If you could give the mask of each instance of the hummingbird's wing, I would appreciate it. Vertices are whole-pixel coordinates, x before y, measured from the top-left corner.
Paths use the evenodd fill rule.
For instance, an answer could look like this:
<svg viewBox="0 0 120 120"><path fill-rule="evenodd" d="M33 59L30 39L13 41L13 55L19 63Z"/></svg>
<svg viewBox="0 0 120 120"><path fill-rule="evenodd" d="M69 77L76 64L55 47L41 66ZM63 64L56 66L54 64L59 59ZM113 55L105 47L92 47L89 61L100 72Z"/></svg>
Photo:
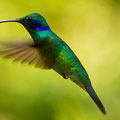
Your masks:
<svg viewBox="0 0 120 120"><path fill-rule="evenodd" d="M4 58L8 59L12 58L14 62L15 61L18 61L22 63L34 64L36 68L37 67L40 67L45 69L49 69L52 68L53 63L53 59L52 55L49 55L49 54L51 50L49 47L43 47L39 45L36 45L34 42L30 41L28 42L20 42L22 43L18 42L10 43L5 42L7 43L4 42L0 43L0 45L4 46L2 47L4 48L0 49L0 55L3 55Z"/></svg>

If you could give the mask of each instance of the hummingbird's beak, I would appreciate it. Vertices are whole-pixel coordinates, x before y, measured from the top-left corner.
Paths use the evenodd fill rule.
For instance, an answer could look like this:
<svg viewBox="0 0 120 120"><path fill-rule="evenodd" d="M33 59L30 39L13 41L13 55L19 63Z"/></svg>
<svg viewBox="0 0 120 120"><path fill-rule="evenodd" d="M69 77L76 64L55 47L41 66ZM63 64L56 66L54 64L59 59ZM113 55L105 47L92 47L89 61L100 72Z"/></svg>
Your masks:
<svg viewBox="0 0 120 120"><path fill-rule="evenodd" d="M105 108L104 107L97 95L94 90L90 85L89 87L85 87L86 90L96 104L102 112L104 114L106 114Z"/></svg>
<svg viewBox="0 0 120 120"><path fill-rule="evenodd" d="M0 21L0 23L9 22L19 22L19 19L12 19L10 20L6 20Z"/></svg>

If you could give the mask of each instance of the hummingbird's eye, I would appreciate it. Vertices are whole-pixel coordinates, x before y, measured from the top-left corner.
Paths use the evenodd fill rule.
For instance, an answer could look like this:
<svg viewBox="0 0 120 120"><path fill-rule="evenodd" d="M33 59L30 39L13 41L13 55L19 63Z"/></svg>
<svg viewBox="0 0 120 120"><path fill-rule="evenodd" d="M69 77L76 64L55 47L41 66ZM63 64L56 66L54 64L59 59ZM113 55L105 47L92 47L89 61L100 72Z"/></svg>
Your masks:
<svg viewBox="0 0 120 120"><path fill-rule="evenodd" d="M24 20L27 22L31 21L31 18L30 17L26 17Z"/></svg>

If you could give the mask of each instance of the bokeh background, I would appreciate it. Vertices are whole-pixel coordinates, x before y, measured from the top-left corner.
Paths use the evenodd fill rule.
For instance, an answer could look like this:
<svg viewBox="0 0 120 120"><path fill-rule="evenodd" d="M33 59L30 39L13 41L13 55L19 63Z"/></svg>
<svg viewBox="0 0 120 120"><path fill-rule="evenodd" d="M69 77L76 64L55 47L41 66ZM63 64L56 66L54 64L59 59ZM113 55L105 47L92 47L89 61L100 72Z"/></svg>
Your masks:
<svg viewBox="0 0 120 120"><path fill-rule="evenodd" d="M107 111L107 115L103 115L88 95L80 88L71 81L63 79L62 77L52 70L44 70L31 66L25 65L18 63L14 63L10 60L6 60L0 57L0 120L97 120L120 120L120 0L18 0L0 0L0 20L18 18L28 14L36 12L39 13L45 17L52 30L66 42L72 49L81 61L88 73L90 77L95 90L103 103ZM23 27L23 26L17 23L7 23L3 24L0 24L0 40L4 41L7 39L12 42L12 38L16 39L21 37L30 38L30 36L27 32Z"/></svg>

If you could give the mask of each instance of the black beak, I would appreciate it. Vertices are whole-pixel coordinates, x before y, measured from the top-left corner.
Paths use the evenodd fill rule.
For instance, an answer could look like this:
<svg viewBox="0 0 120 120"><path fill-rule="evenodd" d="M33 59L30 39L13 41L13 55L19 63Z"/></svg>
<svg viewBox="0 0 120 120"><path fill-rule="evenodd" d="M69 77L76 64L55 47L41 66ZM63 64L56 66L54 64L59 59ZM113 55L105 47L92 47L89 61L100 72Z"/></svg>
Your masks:
<svg viewBox="0 0 120 120"><path fill-rule="evenodd" d="M96 104L102 112L104 114L106 114L105 108L104 107L97 95L92 87L86 87L86 90Z"/></svg>
<svg viewBox="0 0 120 120"><path fill-rule="evenodd" d="M19 19L12 19L10 20L6 20L0 21L0 23L9 22L20 22Z"/></svg>

